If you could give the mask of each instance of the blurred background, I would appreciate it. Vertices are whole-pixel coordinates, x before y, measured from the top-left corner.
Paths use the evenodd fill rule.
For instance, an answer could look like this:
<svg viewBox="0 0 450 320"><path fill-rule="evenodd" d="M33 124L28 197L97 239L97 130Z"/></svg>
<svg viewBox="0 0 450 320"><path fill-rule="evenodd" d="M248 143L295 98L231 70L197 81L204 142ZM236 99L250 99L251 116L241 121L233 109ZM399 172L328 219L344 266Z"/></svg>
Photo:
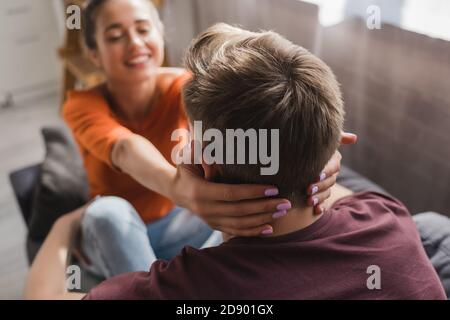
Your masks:
<svg viewBox="0 0 450 320"><path fill-rule="evenodd" d="M450 1L444 0L162 0L156 1L166 28L167 55L166 64L170 66L181 66L183 53L194 36L215 22L238 24L251 30L268 29L276 31L319 56L334 70L342 86L347 113L346 130L357 133L359 137L358 145L343 149L344 164L375 182L406 204L412 213L434 211L450 215ZM85 0L0 0L0 272L0 299L21 299L28 263L26 251L27 241L27 223L35 197L33 188L23 191L15 185L17 173L42 162L48 152L41 134L41 127L63 125L59 113L67 89L92 87L103 80L103 75L85 58L80 40L80 30L70 30L66 27L67 9L70 5L82 6ZM40 176L25 173L20 179L32 186Z"/></svg>

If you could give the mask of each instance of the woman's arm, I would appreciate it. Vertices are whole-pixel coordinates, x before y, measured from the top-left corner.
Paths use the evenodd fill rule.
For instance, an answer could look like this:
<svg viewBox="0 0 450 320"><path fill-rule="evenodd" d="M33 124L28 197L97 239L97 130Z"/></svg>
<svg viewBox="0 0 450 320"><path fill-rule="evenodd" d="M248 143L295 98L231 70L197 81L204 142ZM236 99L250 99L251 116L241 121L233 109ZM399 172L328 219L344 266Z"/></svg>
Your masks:
<svg viewBox="0 0 450 320"><path fill-rule="evenodd" d="M153 190L170 199L178 205L187 208L201 217L213 228L218 230L231 229L234 234L244 236L259 236L272 220L272 214L278 211L277 206L289 201L272 197L277 193L267 191L276 189L272 186L254 185L228 185L209 182L204 179L201 172L196 172L193 167L185 166L174 167L167 161L150 141L138 135L133 135L117 141L112 150L111 161L116 167L149 189ZM248 225L248 229L242 229L242 225ZM241 228L233 227L237 225Z"/></svg>
<svg viewBox="0 0 450 320"><path fill-rule="evenodd" d="M203 178L203 173L194 166L180 166L176 169L167 161L150 141L138 135L131 135L117 141L112 149L111 158L112 164L129 175L144 186L167 197L177 204L188 209L197 214L214 229L226 232L236 236L257 236L270 227L270 222L274 219L273 214L280 210L280 206L290 206L289 200L274 198L279 192L274 186L266 185L229 185L210 182ZM322 210L320 205L331 195L329 190L336 180L340 167L341 155L337 152L324 169L325 174L320 181L309 188L310 193L309 204L316 207L318 212ZM348 134L343 134L341 143L350 144L356 142L356 136Z"/></svg>
<svg viewBox="0 0 450 320"><path fill-rule="evenodd" d="M85 206L67 215L62 217L56 221L31 266L28 276L25 289L25 299L40 300L81 300L86 294L68 292L66 285L66 269L70 250L78 231L82 215L84 214Z"/></svg>
<svg viewBox="0 0 450 320"><path fill-rule="evenodd" d="M147 139L137 134L133 134L117 141L114 145L111 152L111 163L123 172L129 175L145 187L158 193L172 200L173 202L171 191L174 177L176 174L176 168L168 162L155 146Z"/></svg>

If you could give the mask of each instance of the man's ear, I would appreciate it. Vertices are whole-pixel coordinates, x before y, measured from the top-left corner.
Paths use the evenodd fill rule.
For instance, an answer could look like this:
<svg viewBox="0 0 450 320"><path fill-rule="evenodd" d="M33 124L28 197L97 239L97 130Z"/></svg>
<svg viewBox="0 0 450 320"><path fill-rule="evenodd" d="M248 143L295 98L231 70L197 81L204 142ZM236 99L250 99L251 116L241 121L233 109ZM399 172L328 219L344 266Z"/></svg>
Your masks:
<svg viewBox="0 0 450 320"><path fill-rule="evenodd" d="M88 49L87 51L87 55L88 57L91 61L96 67L100 68L102 67L98 52L96 49Z"/></svg>
<svg viewBox="0 0 450 320"><path fill-rule="evenodd" d="M203 160L201 165L203 169L205 179L209 181L213 181L214 179L220 175L220 172L217 165L215 164L210 165L208 164L204 161Z"/></svg>

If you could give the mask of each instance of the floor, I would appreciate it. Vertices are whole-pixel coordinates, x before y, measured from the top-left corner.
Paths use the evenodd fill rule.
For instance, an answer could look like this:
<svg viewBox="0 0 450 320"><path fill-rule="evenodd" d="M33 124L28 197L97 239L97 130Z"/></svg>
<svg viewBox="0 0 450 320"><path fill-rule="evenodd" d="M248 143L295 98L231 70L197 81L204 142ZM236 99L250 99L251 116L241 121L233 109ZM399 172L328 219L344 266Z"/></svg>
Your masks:
<svg viewBox="0 0 450 320"><path fill-rule="evenodd" d="M39 98L34 101L0 110L0 214L0 299L21 299L27 270L27 265L25 253L25 238L26 230L8 180L8 172L37 163L44 158L44 148L40 133L40 128L45 125L56 125L60 123L58 112L60 102L58 95L52 95Z"/></svg>

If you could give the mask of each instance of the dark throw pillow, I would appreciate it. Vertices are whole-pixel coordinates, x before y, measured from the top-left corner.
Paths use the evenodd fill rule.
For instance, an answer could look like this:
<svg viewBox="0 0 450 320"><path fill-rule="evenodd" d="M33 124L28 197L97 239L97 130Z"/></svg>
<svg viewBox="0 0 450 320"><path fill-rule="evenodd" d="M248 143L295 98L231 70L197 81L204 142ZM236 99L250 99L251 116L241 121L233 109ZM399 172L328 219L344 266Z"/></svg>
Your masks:
<svg viewBox="0 0 450 320"><path fill-rule="evenodd" d="M85 171L78 150L67 129L56 127L47 127L42 129L42 134L45 142L46 154L42 166L40 178L35 187L33 198L31 218L29 228L29 235L32 239L39 240L44 239L49 232L53 224L59 217L84 205L88 200L88 186Z"/></svg>

